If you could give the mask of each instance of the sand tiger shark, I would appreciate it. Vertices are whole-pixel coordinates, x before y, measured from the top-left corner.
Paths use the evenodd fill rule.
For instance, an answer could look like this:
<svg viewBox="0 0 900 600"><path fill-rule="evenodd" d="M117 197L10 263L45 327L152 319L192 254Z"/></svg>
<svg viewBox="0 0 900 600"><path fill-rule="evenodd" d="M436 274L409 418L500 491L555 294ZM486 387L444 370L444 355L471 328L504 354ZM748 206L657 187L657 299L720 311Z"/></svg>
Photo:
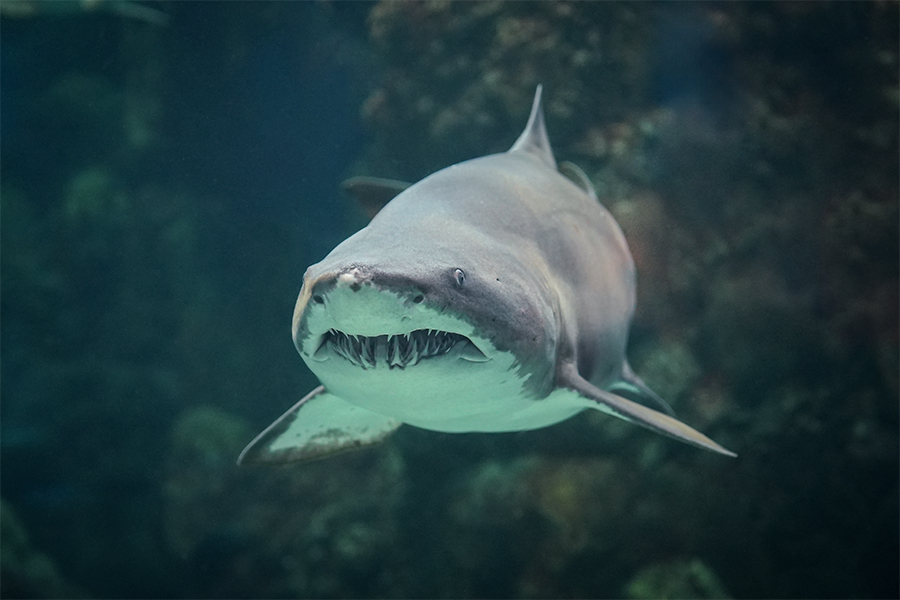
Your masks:
<svg viewBox="0 0 900 600"><path fill-rule="evenodd" d="M322 261L307 268L293 315L292 332L295 347L321 384L249 443L237 462L282 462L317 458L379 442L403 424L441 432L506 432L536 429L558 423L586 409L596 409L695 446L730 456L736 455L672 416L670 409L630 368L625 351L636 298L635 269L624 235L610 213L602 206L588 178L574 165L557 166L546 132L539 85L525 130L507 152L469 160L438 171L407 188L397 182L370 180L360 186L390 199L368 225L335 247Z"/></svg>

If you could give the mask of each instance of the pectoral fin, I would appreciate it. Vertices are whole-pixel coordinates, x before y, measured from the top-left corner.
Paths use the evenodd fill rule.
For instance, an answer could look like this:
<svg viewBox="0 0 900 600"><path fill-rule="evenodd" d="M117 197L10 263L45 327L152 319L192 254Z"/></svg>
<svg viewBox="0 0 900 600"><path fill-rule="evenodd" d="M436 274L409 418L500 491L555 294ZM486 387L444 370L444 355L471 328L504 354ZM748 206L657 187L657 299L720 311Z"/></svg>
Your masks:
<svg viewBox="0 0 900 600"><path fill-rule="evenodd" d="M363 176L356 176L345 180L341 185L342 189L355 198L371 220L388 202L412 184L406 182L382 178Z"/></svg>
<svg viewBox="0 0 900 600"><path fill-rule="evenodd" d="M701 433L678 420L662 413L599 388L584 379L578 372L574 364L568 364L560 367L558 378L559 385L576 393L581 398L587 401L587 406L598 409L612 415L691 445L736 458L736 454L724 448Z"/></svg>
<svg viewBox="0 0 900 600"><path fill-rule="evenodd" d="M377 443L397 429L401 422L358 407L340 399L319 386L257 436L243 451L238 459L238 464L257 463L280 463L315 459Z"/></svg>

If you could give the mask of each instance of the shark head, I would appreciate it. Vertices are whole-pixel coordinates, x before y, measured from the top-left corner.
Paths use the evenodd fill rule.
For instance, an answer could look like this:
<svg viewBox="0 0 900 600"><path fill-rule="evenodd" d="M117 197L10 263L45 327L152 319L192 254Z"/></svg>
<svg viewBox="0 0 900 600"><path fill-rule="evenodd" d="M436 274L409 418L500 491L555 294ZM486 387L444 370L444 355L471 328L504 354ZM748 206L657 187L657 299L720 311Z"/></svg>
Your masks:
<svg viewBox="0 0 900 600"><path fill-rule="evenodd" d="M537 398L546 394L552 382L557 333L546 325L554 310L536 288L534 274L509 268L502 272L486 266L498 262L472 260L472 236L459 236L460 248L431 239L415 252L409 249L410 239L401 244L375 243L366 234L350 237L321 262L308 268L294 313L292 330L294 343L303 360L330 392L364 408L428 428L470 430L479 423L492 423L491 412L508 410L501 403L492 405L468 399L483 398L484 386L495 387L497 397ZM367 259L365 248L378 247L378 256ZM487 256L499 250L487 248L473 256Z"/></svg>
<svg viewBox="0 0 900 600"><path fill-rule="evenodd" d="M474 362L485 362L498 352L489 338L477 335L471 319L451 308L460 304L467 276L461 267L437 269L427 282L363 265L354 264L336 268L316 276L313 269L309 270L294 315L293 340L303 358L314 363L336 363L342 367L352 367L366 370L383 368L403 370L414 367L424 360L444 358Z"/></svg>

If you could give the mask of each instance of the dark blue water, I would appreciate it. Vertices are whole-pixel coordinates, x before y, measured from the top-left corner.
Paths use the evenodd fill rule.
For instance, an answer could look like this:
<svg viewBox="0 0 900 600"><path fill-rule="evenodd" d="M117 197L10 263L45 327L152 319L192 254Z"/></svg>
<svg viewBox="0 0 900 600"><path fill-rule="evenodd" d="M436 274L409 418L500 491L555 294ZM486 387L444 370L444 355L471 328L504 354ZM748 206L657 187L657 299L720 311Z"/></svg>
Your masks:
<svg viewBox="0 0 900 600"><path fill-rule="evenodd" d="M1 11L0 71L0 479L4 597L898 597L898 213L897 6L877 3L775 4L144 2L169 16L164 26L117 14L122 4L109 0L92 11L74 1L23 16ZM548 125L556 157L581 165L626 233L638 269L638 306L628 354L636 370L673 405L680 417L740 454L736 461L707 454L595 413L535 432L450 435L405 427L377 448L284 468L236 467L237 454L261 430L317 384L290 344L290 318L305 268L366 222L362 211L339 190L341 180L359 174L420 178L437 167L510 147L524 124L535 84L544 83Z"/></svg>

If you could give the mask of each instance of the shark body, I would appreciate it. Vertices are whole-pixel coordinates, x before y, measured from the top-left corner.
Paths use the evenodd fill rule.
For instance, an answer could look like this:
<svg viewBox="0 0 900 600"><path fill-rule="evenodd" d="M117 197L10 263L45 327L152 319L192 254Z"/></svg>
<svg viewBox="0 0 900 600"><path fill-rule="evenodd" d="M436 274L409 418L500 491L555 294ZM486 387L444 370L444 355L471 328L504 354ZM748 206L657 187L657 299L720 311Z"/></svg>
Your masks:
<svg viewBox="0 0 900 600"><path fill-rule="evenodd" d="M599 201L587 177L572 165L558 171L546 132L538 87L527 127L509 151L474 159L444 168L402 191L397 182L388 182L386 196L397 195L363 228L306 271L294 312L292 331L296 349L322 383L250 443L238 462L281 462L315 458L380 441L403 423L442 432L497 432L536 429L557 423L591 407L693 445L730 456L735 455L672 416L669 407L633 373L626 358L627 337L635 305L635 267L621 228Z"/></svg>

